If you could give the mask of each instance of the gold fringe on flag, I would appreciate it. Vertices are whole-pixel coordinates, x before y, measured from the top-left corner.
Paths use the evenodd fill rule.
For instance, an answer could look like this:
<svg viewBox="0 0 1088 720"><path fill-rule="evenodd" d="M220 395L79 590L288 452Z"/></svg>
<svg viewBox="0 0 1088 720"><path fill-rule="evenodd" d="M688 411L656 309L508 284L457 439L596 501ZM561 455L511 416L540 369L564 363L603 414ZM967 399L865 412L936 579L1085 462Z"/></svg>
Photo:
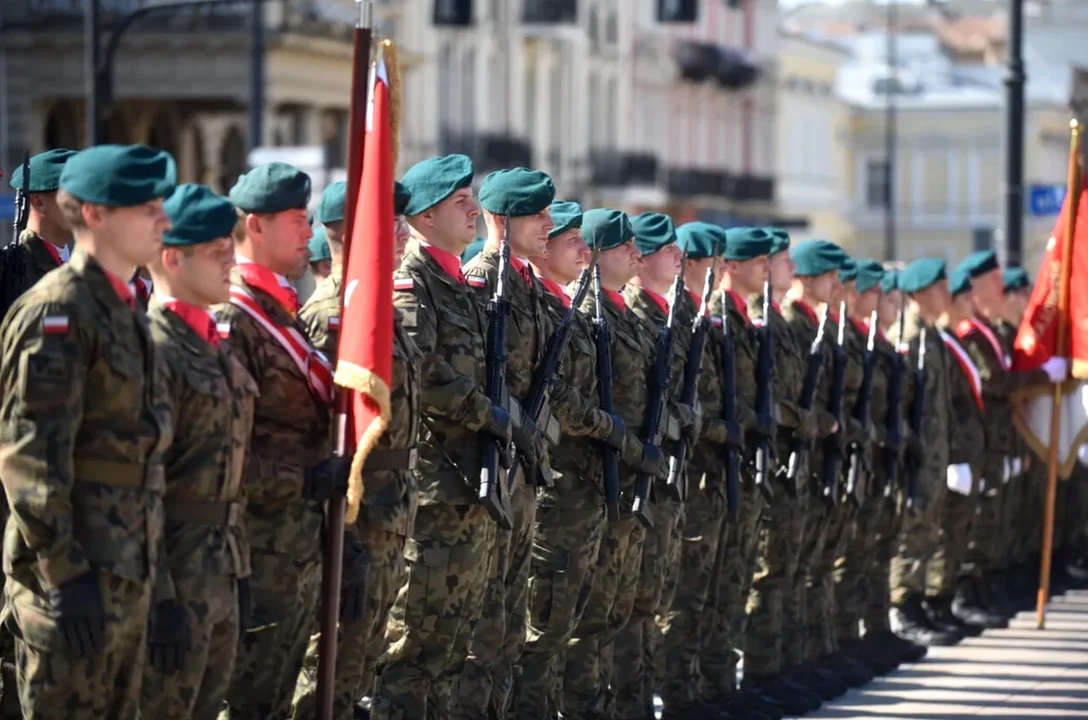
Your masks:
<svg viewBox="0 0 1088 720"><path fill-rule="evenodd" d="M381 52L384 58L389 83L390 107L392 166L396 175L399 162L400 138L402 111L402 88L398 52L394 42L390 39L384 39L380 44Z"/></svg>
<svg viewBox="0 0 1088 720"><path fill-rule="evenodd" d="M389 386L373 372L355 364L341 360L337 365L334 380L336 384L367 396L378 405L379 413L364 431L355 451L350 468L345 516L345 521L349 526L357 519L359 508L363 501L364 489L362 470L366 459L388 427L391 415L391 392Z"/></svg>

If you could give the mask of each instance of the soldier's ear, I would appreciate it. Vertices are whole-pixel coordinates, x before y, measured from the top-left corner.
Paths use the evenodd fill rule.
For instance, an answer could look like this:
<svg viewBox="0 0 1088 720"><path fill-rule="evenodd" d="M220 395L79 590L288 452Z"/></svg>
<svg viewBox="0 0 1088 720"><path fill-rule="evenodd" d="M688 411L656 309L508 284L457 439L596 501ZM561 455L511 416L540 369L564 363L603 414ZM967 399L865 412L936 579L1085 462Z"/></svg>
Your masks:
<svg viewBox="0 0 1088 720"><path fill-rule="evenodd" d="M44 213L46 209L46 203L45 196L40 193L34 193L29 195L30 206L39 213Z"/></svg>
<svg viewBox="0 0 1088 720"><path fill-rule="evenodd" d="M262 217L254 213L248 213L245 217L246 234L254 237L259 236L263 233L263 221Z"/></svg>

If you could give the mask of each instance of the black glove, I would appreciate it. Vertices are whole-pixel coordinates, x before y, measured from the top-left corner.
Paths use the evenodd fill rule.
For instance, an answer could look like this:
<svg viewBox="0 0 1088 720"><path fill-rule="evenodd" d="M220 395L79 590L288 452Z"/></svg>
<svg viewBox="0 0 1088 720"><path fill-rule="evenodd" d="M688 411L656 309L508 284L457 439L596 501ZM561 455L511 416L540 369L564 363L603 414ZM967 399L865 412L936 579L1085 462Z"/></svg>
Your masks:
<svg viewBox="0 0 1088 720"><path fill-rule="evenodd" d="M249 580L248 578L239 578L237 581L237 589L239 620L239 637L243 637L251 626L253 609Z"/></svg>
<svg viewBox="0 0 1088 720"><path fill-rule="evenodd" d="M537 464L547 457L547 450L546 441L533 420L526 415L522 415L521 421L512 427L512 439L518 450L533 464Z"/></svg>
<svg viewBox="0 0 1088 720"><path fill-rule="evenodd" d="M627 430L624 421L619 415L611 414L612 426L611 432L605 440L606 444L615 449L622 455L625 449L627 440Z"/></svg>
<svg viewBox="0 0 1088 720"><path fill-rule="evenodd" d="M639 471L656 477L661 477L667 470L667 466L660 448L650 443L644 443L641 461Z"/></svg>
<svg viewBox="0 0 1088 720"><path fill-rule="evenodd" d="M187 616L182 607L176 600L166 600L155 605L150 615L148 642L149 661L152 667L159 672L167 675L176 673L185 667L189 645L189 633Z"/></svg>
<svg viewBox="0 0 1088 720"><path fill-rule="evenodd" d="M308 471L305 478L302 494L304 499L313 501L322 502L346 496L351 463L351 457L334 456L320 462Z"/></svg>
<svg viewBox="0 0 1088 720"><path fill-rule="evenodd" d="M342 580L341 584L340 621L359 621L365 612L366 590L369 579L370 557L361 540L350 534L346 534L345 539Z"/></svg>
<svg viewBox="0 0 1088 720"><path fill-rule="evenodd" d="M757 422L753 430L754 434L761 439L765 439L773 443L776 439L777 425L772 415L761 415L757 417Z"/></svg>
<svg viewBox="0 0 1088 720"><path fill-rule="evenodd" d="M49 592L50 613L54 619L65 646L66 653L73 658L84 658L96 655L104 649L106 641L105 634L105 615L102 603L98 581L92 571L78 577Z"/></svg>
<svg viewBox="0 0 1088 720"><path fill-rule="evenodd" d="M508 446L511 441L513 431L509 414L503 407L496 405L492 405L490 420L483 430L501 442L504 446Z"/></svg>

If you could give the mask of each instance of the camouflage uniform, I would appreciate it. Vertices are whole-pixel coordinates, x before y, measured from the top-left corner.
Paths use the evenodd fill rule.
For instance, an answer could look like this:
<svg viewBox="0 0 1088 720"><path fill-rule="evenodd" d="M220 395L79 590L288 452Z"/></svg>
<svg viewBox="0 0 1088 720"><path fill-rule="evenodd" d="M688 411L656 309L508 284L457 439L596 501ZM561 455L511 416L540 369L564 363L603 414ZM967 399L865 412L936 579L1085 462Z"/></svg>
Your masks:
<svg viewBox="0 0 1088 720"><path fill-rule="evenodd" d="M702 620L698 665L701 673L703 690L707 700L715 703L736 689L735 678L739 652L745 650L747 597L751 588L758 537L758 527L764 504L763 496L755 489L752 463L754 443L748 443L747 451L741 461L739 484L739 514L724 519L717 552L722 554L720 577L712 579L710 594L718 601L708 606ZM756 367L759 341L750 323L746 308L738 303L733 294L726 293L723 308L723 293L713 296L710 311L713 317L726 317L733 338L738 422L746 433L756 425L755 411Z"/></svg>
<svg viewBox="0 0 1088 720"><path fill-rule="evenodd" d="M900 606L912 596L923 596L927 588L937 586L939 581L935 573L938 567L931 562L940 548L940 533L944 502L947 494L947 468L949 464L949 437L951 432L950 371L948 353L936 327L927 325L925 336L925 386L923 427L919 440L922 450L923 464L919 472L917 512L905 516L896 554L891 563L891 598L893 605ZM921 324L924 320L908 312L904 337L896 340L909 343L909 368L917 368Z"/></svg>
<svg viewBox="0 0 1088 720"><path fill-rule="evenodd" d="M159 570L155 601L175 598L186 612L190 645L185 665L179 672L164 676L148 664L145 668L140 711L144 717L216 718L228 690L238 645L239 601L236 589L237 580L250 575L250 555L243 523L245 500L242 474L252 427L257 384L225 348L214 348L178 315L153 298L149 312L151 335L162 358L174 422L174 441L164 455L167 490L164 500L166 520L166 566Z"/></svg>
<svg viewBox="0 0 1088 720"><path fill-rule="evenodd" d="M478 499L481 435L491 418L491 402L482 391L486 368L485 348L486 320L471 288L450 276L418 241L410 241L394 281L395 301L404 328L423 354L420 394L422 421L415 479L420 490L414 532L404 545L409 574L395 601L386 638L389 647L378 663L371 717L381 719L450 718L454 702L453 680L460 674L480 611L495 543L495 525Z"/></svg>
<svg viewBox="0 0 1088 720"><path fill-rule="evenodd" d="M984 416L972 389L972 381L950 346L949 358L951 421L956 431L950 434L949 465L969 464L972 474L972 492L970 496L948 491L941 520L942 538L940 550L933 558L931 572L937 584L927 590L934 597L952 596L956 589L956 585L964 565L979 500L979 486L985 452L985 435ZM941 328L947 335L945 343L958 343L950 329Z"/></svg>
<svg viewBox="0 0 1088 720"><path fill-rule="evenodd" d="M679 558L678 529L683 523L683 505L668 494L663 481L655 479L653 483L653 502L649 509L654 525L646 529L643 541L639 589L629 620L616 636L614 647L614 668L611 681L617 718L643 718L648 709L652 715L655 675L655 653L659 638L654 616L668 608L667 597L663 599L669 568L675 568ZM689 326L676 324L674 334L674 343L669 386L664 393L666 408L661 417L661 426L669 433L666 442L671 448L679 438L679 427L671 419L686 411L690 415L689 408L679 406L673 401L678 397L691 338ZM628 309L637 317L645 337L656 337L667 321L667 313L648 293L635 284L629 284L624 291Z"/></svg>
<svg viewBox="0 0 1088 720"><path fill-rule="evenodd" d="M639 590L644 529L630 511L634 488L643 451L636 433L643 424L647 413L647 381L654 358L654 339L646 334L633 312L617 305L607 294L601 301L602 312L611 330L612 348L613 399L615 411L624 421L628 429L628 438L619 473L621 496L619 521L607 524L581 617L568 645L562 692L564 717L579 720L604 713L609 704L609 684L613 677L613 641L631 617ZM595 293L591 289L581 308L587 313L595 313Z"/></svg>
<svg viewBox="0 0 1088 720"><path fill-rule="evenodd" d="M553 410L563 426L563 443L551 453L555 487L541 490L528 589L527 639L521 656L511 715L515 717L551 717L560 709L559 676L561 655L584 610L605 525L602 484L601 441L612 432L612 419L597 408L596 352L592 324L581 311L574 312L571 338L563 362L563 374L570 386L568 408L552 400ZM544 298L556 324L567 311L562 300L548 292Z"/></svg>
<svg viewBox="0 0 1088 720"><path fill-rule="evenodd" d="M231 718L288 718L295 686L302 665L320 594L321 580L323 514L321 504L301 497L306 471L328 456L330 409L313 394L306 379L286 351L254 318L235 305L225 304L214 308L219 322L229 324L231 351L258 384L259 396L255 406L252 438L245 468L246 507L245 524L251 552L251 588L253 607L250 628L242 639L227 700ZM238 267L231 272L231 284L248 292L273 323L283 328L302 328L275 298L245 282Z"/></svg>
<svg viewBox="0 0 1088 720"><path fill-rule="evenodd" d="M17 247L22 256L24 270L19 283L19 294L24 293L32 287L48 273L58 267L57 261L46 246L47 241L31 229L24 229L20 235Z"/></svg>
<svg viewBox="0 0 1088 720"><path fill-rule="evenodd" d="M820 432L826 434L832 428L830 415L818 409L803 411L796 402L802 393L807 364L808 347L801 346L777 304L772 304L770 314L771 329L774 337L774 386L780 434L776 443L777 477L783 482L775 484L782 500L767 505L757 541L757 557L752 587L748 602L748 623L746 635L745 676L755 678L778 674L803 661L803 653L787 654L788 641L802 637L805 625L804 581L799 562L806 515L811 501L809 487L802 472L797 481L798 497L795 501L784 495L786 467L793 439L811 440ZM763 296L753 296L749 304L749 315L757 326L763 323Z"/></svg>
<svg viewBox="0 0 1088 720"><path fill-rule="evenodd" d="M360 543L369 556L362 617L341 620L339 626L333 716L336 720L351 720L357 700L370 693L375 665L384 648L385 632L392 606L405 578L404 548L407 538L411 536L416 510L416 483L410 466L418 432L421 353L395 316L394 323L390 423L363 467L364 492L359 518L348 530ZM334 265L331 275L320 282L300 313L300 322L305 326L316 348L335 361L339 334L340 291L342 268ZM313 634L295 692L294 717L298 720L314 717L320 633ZM344 572L356 569L346 555Z"/></svg>
<svg viewBox="0 0 1088 720"><path fill-rule="evenodd" d="M47 276L15 303L0 329L4 351L0 380L4 391L1 416L5 430L0 448L0 470L12 514L5 534L6 630L15 634L21 706L26 718L54 718L62 707L66 718L136 718L146 653L147 620L155 569L162 553L164 475L161 456L173 437L169 404L157 352L153 350L145 316L126 307L97 261L78 249L69 263ZM105 644L96 657L78 659L66 652L46 594L87 575L96 579L106 623Z"/></svg>

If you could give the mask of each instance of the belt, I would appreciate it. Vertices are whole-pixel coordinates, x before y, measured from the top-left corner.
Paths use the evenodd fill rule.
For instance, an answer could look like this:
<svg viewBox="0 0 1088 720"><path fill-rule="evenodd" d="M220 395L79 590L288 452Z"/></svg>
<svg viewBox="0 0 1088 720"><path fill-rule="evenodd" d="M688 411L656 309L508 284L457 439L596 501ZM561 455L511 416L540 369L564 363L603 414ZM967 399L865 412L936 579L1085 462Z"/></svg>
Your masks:
<svg viewBox="0 0 1088 720"><path fill-rule="evenodd" d="M167 521L193 525L227 526L231 527L240 525L243 518L244 510L243 504L238 502L173 501L166 500L164 504Z"/></svg>
<svg viewBox="0 0 1088 720"><path fill-rule="evenodd" d="M411 470L415 468L418 453L416 448L407 448L405 449L379 450L372 450L367 456L362 471L380 471Z"/></svg>
<svg viewBox="0 0 1088 720"><path fill-rule="evenodd" d="M104 460L75 458L73 462L75 479L81 482L86 482L119 488L137 489L143 487L147 468L141 464Z"/></svg>

